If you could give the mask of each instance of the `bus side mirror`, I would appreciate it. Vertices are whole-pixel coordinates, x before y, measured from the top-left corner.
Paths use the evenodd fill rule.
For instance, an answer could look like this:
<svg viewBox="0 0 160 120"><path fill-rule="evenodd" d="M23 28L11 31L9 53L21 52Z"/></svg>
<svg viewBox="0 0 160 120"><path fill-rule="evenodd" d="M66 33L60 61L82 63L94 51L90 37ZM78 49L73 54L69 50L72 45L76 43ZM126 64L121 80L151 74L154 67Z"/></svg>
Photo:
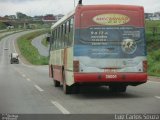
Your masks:
<svg viewBox="0 0 160 120"><path fill-rule="evenodd" d="M50 37L48 35L46 38L46 42L50 42Z"/></svg>
<svg viewBox="0 0 160 120"><path fill-rule="evenodd" d="M51 39L51 35L48 33L47 32L46 38L46 42L50 43Z"/></svg>

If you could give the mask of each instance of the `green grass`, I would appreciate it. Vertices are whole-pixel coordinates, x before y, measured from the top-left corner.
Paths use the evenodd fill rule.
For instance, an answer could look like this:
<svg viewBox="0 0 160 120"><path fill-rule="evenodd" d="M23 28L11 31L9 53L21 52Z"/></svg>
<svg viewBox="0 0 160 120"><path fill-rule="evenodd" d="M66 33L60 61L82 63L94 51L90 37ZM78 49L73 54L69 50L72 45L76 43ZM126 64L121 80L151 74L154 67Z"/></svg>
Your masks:
<svg viewBox="0 0 160 120"><path fill-rule="evenodd" d="M7 26L2 22L0 22L0 30L6 29Z"/></svg>
<svg viewBox="0 0 160 120"><path fill-rule="evenodd" d="M41 56L38 51L33 45L32 47L31 40L38 36L47 32L46 30L42 30L40 31L33 32L22 36L18 39L18 45L22 55L32 64L37 65L47 65L48 63L48 57Z"/></svg>
<svg viewBox="0 0 160 120"><path fill-rule="evenodd" d="M159 76L160 78L160 20L158 21L146 21L146 35L147 43L147 47L148 57L147 55L148 61L148 74L154 76Z"/></svg>
<svg viewBox="0 0 160 120"><path fill-rule="evenodd" d="M46 42L46 38L44 38L41 43L45 46L48 47L48 42Z"/></svg>

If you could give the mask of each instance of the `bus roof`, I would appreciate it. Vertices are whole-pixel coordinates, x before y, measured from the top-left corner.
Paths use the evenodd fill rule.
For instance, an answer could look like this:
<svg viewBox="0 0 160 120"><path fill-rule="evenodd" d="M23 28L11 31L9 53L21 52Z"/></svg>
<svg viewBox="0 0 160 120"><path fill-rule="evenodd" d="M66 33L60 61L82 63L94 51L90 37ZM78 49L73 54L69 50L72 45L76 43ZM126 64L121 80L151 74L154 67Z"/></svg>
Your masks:
<svg viewBox="0 0 160 120"><path fill-rule="evenodd" d="M133 5L127 5L113 4L106 4L102 5L81 5L76 7L80 7L82 11L83 10L87 10L98 9L96 8L101 9L103 10L104 9L109 9L114 10L112 9L116 10L114 9L119 10L137 10L138 9L143 10L143 6Z"/></svg>
<svg viewBox="0 0 160 120"><path fill-rule="evenodd" d="M73 10L63 17L53 25L52 24L51 29L53 29L62 23L70 17L75 14L76 11L79 13L76 13L79 17L79 15L80 11L84 11L93 10L98 8L100 10L108 9L113 10L129 10L133 11L135 10L144 11L144 10L143 6L132 5L128 5L112 4L106 4L102 5L79 5Z"/></svg>
<svg viewBox="0 0 160 120"><path fill-rule="evenodd" d="M53 25L52 25L51 29L53 29L60 24L66 20L73 15L74 15L75 11L75 9L73 10L63 17Z"/></svg>

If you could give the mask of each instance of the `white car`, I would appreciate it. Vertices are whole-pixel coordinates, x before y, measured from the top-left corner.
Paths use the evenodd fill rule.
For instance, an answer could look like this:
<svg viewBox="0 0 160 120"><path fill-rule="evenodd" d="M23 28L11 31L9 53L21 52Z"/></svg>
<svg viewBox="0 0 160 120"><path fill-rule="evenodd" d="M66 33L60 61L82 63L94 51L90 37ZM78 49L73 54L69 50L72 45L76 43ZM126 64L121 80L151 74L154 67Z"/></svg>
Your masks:
<svg viewBox="0 0 160 120"><path fill-rule="evenodd" d="M11 54L10 58L11 56L10 61L11 65L13 63L15 63L19 64L19 60L18 57L19 57L18 53L11 53Z"/></svg>
<svg viewBox="0 0 160 120"><path fill-rule="evenodd" d="M14 29L14 26L7 26L7 29Z"/></svg>

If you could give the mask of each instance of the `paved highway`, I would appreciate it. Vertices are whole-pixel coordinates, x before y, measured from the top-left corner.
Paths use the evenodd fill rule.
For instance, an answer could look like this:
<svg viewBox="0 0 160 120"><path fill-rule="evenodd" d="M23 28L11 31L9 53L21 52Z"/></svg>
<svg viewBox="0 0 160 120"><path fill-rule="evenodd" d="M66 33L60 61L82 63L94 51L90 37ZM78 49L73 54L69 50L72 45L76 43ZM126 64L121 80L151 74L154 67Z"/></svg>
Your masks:
<svg viewBox="0 0 160 120"><path fill-rule="evenodd" d="M96 113L100 114L119 113L160 113L160 82L152 81L149 80L148 83L135 87L129 86L126 93L110 93L107 87L88 87L86 86L81 88L80 94L65 95L62 90L62 88L54 88L52 81L48 76L48 66L33 66L24 64L21 60L20 64L10 64L9 53L16 51L14 41L20 36L27 32L20 32L22 33L17 33L4 38L0 42L0 113L33 113L31 114L37 113L70 114L81 114L92 113L90 114ZM9 48L7 50L3 48Z"/></svg>
<svg viewBox="0 0 160 120"><path fill-rule="evenodd" d="M12 31L2 32L2 34L0 30L0 39L6 36L7 35L15 33L22 31L23 30L15 30L17 31Z"/></svg>
<svg viewBox="0 0 160 120"><path fill-rule="evenodd" d="M49 54L48 50L49 52L49 47L47 47L42 44L42 40L46 37L46 34L42 34L44 35L41 35L32 40L32 45L36 47L37 48L40 55L47 57Z"/></svg>

